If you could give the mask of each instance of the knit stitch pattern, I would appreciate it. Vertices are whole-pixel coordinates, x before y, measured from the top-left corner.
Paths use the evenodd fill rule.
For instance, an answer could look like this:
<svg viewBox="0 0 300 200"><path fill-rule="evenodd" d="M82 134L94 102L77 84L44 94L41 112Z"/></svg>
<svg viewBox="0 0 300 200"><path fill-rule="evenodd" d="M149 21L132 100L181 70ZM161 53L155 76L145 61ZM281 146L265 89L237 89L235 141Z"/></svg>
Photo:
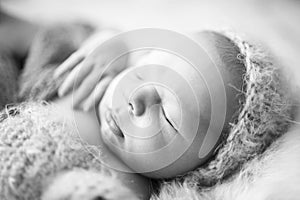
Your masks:
<svg viewBox="0 0 300 200"><path fill-rule="evenodd" d="M75 132L76 129L68 123L64 123L55 119L55 114L51 107L40 103L28 103L17 106L8 107L1 112L0 135L0 200L6 200L23 199L25 200L40 199L42 194L45 193L44 199L62 200L63 199L93 199L97 197L112 199L131 199L135 199L135 196L119 182L114 174L109 170L104 168L99 161L92 154L87 151ZM76 169L87 170L73 173L66 176L66 172L70 173ZM64 191L64 193L57 193L57 191ZM66 185L62 184L63 181Z"/></svg>

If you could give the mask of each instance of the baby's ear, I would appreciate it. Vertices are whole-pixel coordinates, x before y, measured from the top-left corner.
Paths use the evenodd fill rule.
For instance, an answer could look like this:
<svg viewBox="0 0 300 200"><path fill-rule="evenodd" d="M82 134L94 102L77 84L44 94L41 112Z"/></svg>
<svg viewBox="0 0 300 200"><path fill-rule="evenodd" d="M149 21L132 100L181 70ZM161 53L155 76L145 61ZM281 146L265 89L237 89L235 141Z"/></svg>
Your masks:
<svg viewBox="0 0 300 200"><path fill-rule="evenodd" d="M58 175L50 184L47 188L42 195L42 200L101 200L121 200L139 200L130 190L120 183L120 182L116 177L102 173L90 171L79 169L74 169L74 170Z"/></svg>

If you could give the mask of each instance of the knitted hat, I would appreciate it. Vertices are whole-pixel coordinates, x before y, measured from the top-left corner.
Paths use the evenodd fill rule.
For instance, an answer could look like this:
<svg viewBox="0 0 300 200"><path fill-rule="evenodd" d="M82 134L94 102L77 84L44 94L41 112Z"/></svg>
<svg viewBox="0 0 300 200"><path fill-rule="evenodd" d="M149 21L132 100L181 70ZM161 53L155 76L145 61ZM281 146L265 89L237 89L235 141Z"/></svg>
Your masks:
<svg viewBox="0 0 300 200"><path fill-rule="evenodd" d="M240 60L245 67L245 73L243 79L244 83L241 93L244 96L240 106L240 110L236 121L232 122L229 134L221 143L218 147L213 157L206 165L202 166L182 177L177 179L192 187L203 188L211 186L229 177L232 177L244 164L258 155L262 154L270 144L287 131L292 117L292 105L291 96L287 84L284 80L277 65L267 52L242 40L235 35L228 33L224 33L239 49L239 53L236 59Z"/></svg>
<svg viewBox="0 0 300 200"><path fill-rule="evenodd" d="M122 185L113 172L103 167L100 162L89 153L82 144L75 132L76 128L67 123L64 123L55 119L55 114L50 105L46 105L41 103L29 103L16 106L8 107L0 113L0 200L7 200L21 199L28 200L36 199L53 200L69 200L83 199L87 200L98 199L137 199L131 191Z"/></svg>

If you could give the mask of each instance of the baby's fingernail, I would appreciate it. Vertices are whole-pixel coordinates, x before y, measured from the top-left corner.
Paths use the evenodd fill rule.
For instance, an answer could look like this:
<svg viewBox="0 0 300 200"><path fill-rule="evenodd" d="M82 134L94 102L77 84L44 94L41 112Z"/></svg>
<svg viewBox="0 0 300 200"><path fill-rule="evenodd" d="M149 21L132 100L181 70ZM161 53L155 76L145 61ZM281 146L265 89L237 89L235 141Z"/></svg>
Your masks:
<svg viewBox="0 0 300 200"><path fill-rule="evenodd" d="M62 95L60 90L59 89L57 93L60 98Z"/></svg>
<svg viewBox="0 0 300 200"><path fill-rule="evenodd" d="M64 95L64 91L60 89L58 91L58 96L61 97Z"/></svg>

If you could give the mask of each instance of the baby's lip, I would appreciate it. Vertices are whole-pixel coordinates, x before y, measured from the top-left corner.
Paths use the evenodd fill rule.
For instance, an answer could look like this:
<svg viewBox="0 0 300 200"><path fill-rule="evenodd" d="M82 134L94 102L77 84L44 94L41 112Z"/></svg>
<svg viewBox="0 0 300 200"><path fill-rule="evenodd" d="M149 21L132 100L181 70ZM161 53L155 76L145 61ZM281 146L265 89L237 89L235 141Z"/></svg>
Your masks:
<svg viewBox="0 0 300 200"><path fill-rule="evenodd" d="M116 136L124 138L124 135L121 130L119 126L118 125L116 118L113 113L113 111L109 109L109 110L106 111L105 115L105 119L107 123L109 128Z"/></svg>

